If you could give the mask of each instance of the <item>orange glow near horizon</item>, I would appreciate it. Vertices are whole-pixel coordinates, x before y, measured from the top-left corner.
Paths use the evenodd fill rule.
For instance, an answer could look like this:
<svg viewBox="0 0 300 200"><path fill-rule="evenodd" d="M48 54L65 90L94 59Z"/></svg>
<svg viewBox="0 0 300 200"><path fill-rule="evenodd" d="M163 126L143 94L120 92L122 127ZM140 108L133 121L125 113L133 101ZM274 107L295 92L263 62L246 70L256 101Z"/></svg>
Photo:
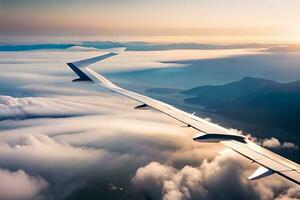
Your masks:
<svg viewBox="0 0 300 200"><path fill-rule="evenodd" d="M81 1L77 0L73 1L69 0L61 1L56 0L48 1L42 1L30 0L22 2L15 0L0 3L0 34L11 33L17 33L20 35L23 33L42 33L46 35L57 35L66 34L89 35L148 36L156 36L156 39L166 41L177 40L181 37L184 41L193 39L199 41L212 36L218 41L238 41L242 40L251 41L256 38L266 43L282 38L283 41L289 41L300 42L300 29L297 25L300 20L299 10L300 6L300 1L294 0L289 0L283 1L279 0L265 1L255 0L247 2L242 0L215 1L201 0L188 0L184 1L178 0L166 0L162 1L156 0L151 1L141 0L130 0L124 1L118 0L111 2L101 0L97 1L93 0ZM164 35L159 39L160 35Z"/></svg>

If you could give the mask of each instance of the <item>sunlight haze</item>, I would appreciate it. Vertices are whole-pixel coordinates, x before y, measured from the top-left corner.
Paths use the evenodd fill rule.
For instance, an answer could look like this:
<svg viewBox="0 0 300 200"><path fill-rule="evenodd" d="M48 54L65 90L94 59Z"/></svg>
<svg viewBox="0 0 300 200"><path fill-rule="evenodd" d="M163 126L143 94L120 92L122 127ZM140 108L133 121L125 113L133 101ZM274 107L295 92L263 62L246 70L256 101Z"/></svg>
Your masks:
<svg viewBox="0 0 300 200"><path fill-rule="evenodd" d="M55 35L60 34L71 34L82 35L86 34L97 35L198 35L210 35L247 36L282 37L282 38L290 36L295 38L291 40L297 41L297 37L300 33L300 29L297 25L300 19L299 10L300 6L300 2L296 0L290 0L284 1L284 6L280 0L267 0L263 1L257 0L250 1L238 0L217 1L199 0L167 0L161 1L131 0L123 1L119 0L109 1L97 1L93 0L83 1L72 1L68 0L60 1L56 0L52 1L39 1L35 0L21 1L16 0L8 1L1 0L0 3L0 26L3 34L51 34Z"/></svg>

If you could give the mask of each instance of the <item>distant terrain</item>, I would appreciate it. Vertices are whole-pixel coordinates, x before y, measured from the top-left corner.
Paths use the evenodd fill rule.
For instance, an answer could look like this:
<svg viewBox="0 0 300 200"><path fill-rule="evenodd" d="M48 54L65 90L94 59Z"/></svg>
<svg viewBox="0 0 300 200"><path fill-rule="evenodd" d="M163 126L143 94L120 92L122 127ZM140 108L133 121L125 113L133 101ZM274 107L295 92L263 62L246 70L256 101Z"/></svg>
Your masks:
<svg viewBox="0 0 300 200"><path fill-rule="evenodd" d="M238 120L248 122L265 125L270 125L274 127L289 130L300 131L300 81L296 81L287 83L280 83L275 81L250 77L246 77L238 81L222 85L214 86L205 86L197 87L187 90L182 91L182 93L189 96L184 101L191 104L207 106L206 108L214 111L219 114Z"/></svg>
<svg viewBox="0 0 300 200"><path fill-rule="evenodd" d="M183 91L181 89L171 88L150 88L145 90L146 93L160 94L164 93L162 94L171 94L181 92Z"/></svg>
<svg viewBox="0 0 300 200"><path fill-rule="evenodd" d="M210 44L188 43L167 43L151 42L133 41L127 42L105 41L81 41L83 42L65 43L56 44L54 43L49 43L27 44L16 44L4 45L0 43L0 51L23 51L34 50L57 49L66 49L72 47L83 47L99 49L108 49L113 48L126 47L126 51L158 51L180 49L207 50L230 49L240 49L263 48L267 48L266 51L271 50L269 51L281 52L287 49L290 45L283 47L279 44L261 44L257 43L249 44ZM292 50L297 52L297 46L294 45Z"/></svg>

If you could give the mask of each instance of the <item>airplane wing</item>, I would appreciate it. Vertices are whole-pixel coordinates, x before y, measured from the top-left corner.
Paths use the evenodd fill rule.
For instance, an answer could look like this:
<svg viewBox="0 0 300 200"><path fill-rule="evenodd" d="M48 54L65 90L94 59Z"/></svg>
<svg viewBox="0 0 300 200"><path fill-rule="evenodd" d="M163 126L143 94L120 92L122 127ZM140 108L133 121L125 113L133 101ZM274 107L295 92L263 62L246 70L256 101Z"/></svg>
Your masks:
<svg viewBox="0 0 300 200"><path fill-rule="evenodd" d="M230 150L235 152L261 165L249 178L251 180L258 179L275 173L286 178L294 183L299 184L300 182L300 165L270 151L248 140L245 136L236 134L229 130L216 124L207 121L201 118L183 111L168 104L134 92L119 87L103 76L97 73L88 67L88 65L92 64L104 59L117 55L116 53L108 53L103 55L66 64L80 77L73 81L89 81L107 88L114 92L140 102L142 104L135 109L142 109L140 108L150 107L159 111L183 123L188 127L194 128L199 131L199 135L195 136L192 140L200 142L219 142L226 146Z"/></svg>

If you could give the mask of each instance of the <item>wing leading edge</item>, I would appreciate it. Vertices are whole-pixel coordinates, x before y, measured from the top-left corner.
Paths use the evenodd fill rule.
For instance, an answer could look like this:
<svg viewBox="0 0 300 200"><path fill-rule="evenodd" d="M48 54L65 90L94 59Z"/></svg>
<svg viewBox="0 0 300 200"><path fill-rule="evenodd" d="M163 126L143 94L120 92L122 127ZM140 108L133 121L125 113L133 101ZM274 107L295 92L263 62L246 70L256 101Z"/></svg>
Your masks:
<svg viewBox="0 0 300 200"><path fill-rule="evenodd" d="M248 178L250 179L256 179L276 173L288 179L297 184L300 184L300 165L257 145L249 140L244 136L236 134L225 128L207 121L201 118L183 111L163 102L151 98L119 87L103 76L94 71L88 67L89 65L110 57L117 55L116 53L108 53L103 55L67 64L79 77L79 81L85 80L90 81L105 87L114 92L132 99L141 103L142 105L137 108L144 107L151 107L185 124L190 127L200 131L199 135L193 138L195 141L202 142L219 142L235 152L263 166L259 168Z"/></svg>

